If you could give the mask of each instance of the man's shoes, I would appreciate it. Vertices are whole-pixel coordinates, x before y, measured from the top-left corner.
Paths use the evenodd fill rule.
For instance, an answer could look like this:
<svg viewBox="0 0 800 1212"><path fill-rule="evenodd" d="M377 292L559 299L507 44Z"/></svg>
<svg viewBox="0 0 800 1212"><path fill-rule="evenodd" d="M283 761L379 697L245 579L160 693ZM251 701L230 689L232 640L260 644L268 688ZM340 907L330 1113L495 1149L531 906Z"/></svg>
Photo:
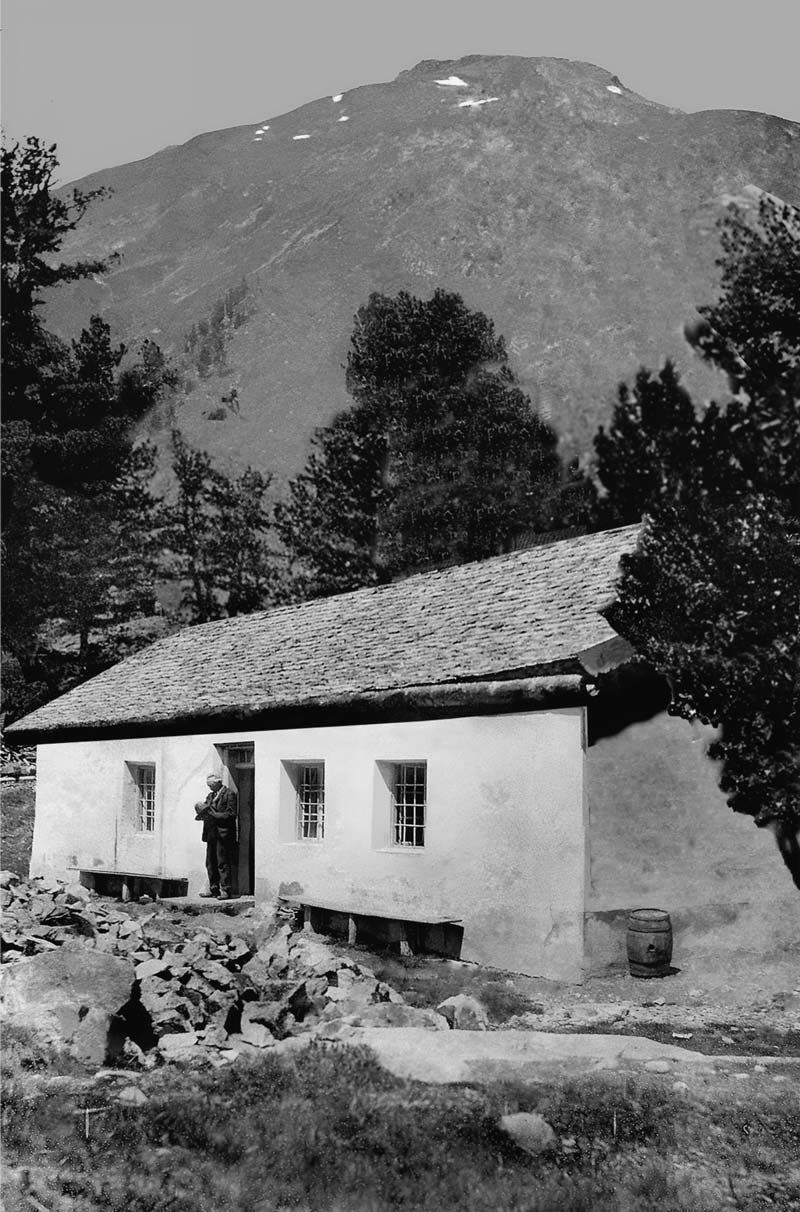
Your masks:
<svg viewBox="0 0 800 1212"><path fill-rule="evenodd" d="M217 899L222 900L227 900L231 898L228 892L222 889L218 894Z"/></svg>
<svg viewBox="0 0 800 1212"><path fill-rule="evenodd" d="M199 896L202 898L216 898L218 895L218 890L212 889L213 890L199 892Z"/></svg>

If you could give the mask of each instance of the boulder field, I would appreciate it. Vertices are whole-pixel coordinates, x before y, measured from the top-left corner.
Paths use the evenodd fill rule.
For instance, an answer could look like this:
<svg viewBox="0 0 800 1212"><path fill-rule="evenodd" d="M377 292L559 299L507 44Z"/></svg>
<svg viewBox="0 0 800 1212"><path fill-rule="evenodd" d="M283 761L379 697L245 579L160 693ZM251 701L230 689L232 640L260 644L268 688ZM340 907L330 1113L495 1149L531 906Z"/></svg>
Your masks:
<svg viewBox="0 0 800 1212"><path fill-rule="evenodd" d="M455 1026L479 1031L487 1025L481 1003L462 995L447 1000L438 1011L414 1008L354 955L341 957L318 937L295 928L294 920L273 907L249 907L234 915L213 912L192 916L156 903L125 905L97 896L80 885L44 879L23 880L9 871L0 874L3 907L1 1000L5 1022L23 1026L43 1042L89 1067L121 1062L148 1068L162 1061L205 1060L218 1066L274 1048L285 1052L312 1038L344 1041L355 1029L410 1028L444 1032Z"/></svg>

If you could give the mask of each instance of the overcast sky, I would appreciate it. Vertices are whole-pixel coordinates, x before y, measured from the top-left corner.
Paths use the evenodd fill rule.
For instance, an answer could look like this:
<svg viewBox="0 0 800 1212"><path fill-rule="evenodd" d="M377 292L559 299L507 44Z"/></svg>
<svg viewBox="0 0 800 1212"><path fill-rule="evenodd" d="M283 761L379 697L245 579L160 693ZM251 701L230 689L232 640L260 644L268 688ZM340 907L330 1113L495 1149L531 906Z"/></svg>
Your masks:
<svg viewBox="0 0 800 1212"><path fill-rule="evenodd" d="M687 110L730 108L760 110L800 121L800 0L532 0L200 0L3 0L2 122L7 137L14 139L33 134L58 145L62 182L146 155L209 130L264 121L316 98L359 85L389 80L424 58L448 59L474 53L558 56L589 61L616 73L628 87L654 100Z"/></svg>

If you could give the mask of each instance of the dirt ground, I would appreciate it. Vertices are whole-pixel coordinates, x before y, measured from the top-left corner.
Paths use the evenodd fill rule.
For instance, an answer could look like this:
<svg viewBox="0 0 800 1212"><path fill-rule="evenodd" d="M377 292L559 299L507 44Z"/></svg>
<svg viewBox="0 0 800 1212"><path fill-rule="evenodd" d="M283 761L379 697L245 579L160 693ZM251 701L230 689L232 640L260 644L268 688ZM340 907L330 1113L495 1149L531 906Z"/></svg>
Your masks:
<svg viewBox="0 0 800 1212"><path fill-rule="evenodd" d="M458 991L474 995L487 1006L493 1028L513 1027L549 1031L595 1031L641 1035L715 1055L755 1055L800 1057L800 950L792 956L764 958L746 954L734 965L713 955L689 969L664 978L635 979L626 972L590 979L578 987L453 961L422 957L405 960L373 954L367 961L381 978L394 985L411 1004L431 1006Z"/></svg>

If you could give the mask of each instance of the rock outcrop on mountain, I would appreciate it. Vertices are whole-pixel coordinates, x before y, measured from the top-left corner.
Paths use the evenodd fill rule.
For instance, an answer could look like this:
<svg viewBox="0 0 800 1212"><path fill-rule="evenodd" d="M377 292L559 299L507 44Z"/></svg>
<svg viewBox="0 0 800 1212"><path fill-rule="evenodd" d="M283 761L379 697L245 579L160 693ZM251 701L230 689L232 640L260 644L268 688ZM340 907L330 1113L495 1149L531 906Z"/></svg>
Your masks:
<svg viewBox="0 0 800 1212"><path fill-rule="evenodd" d="M176 354L184 354L186 333L218 312L217 348L193 348L194 388L178 402L177 419L190 439L234 467L250 461L283 477L304 464L311 430L348 404L343 371L354 313L371 292L409 291L426 297L440 285L490 315L507 340L514 369L538 408L554 422L569 453L587 451L597 425L608 416L618 381L671 355L685 371L688 384L703 396L723 386L683 342L683 325L716 291L717 220L731 199L751 204L759 188L800 203L800 125L753 112L715 111L688 114L647 101L603 68L564 60L472 56L453 62L422 62L393 81L323 98L282 116L265 115L263 124L213 132L140 161L93 175L80 184L114 191L94 205L64 249L69 258L115 252L121 255L104 276L54 293L49 319L62 333L74 332L93 309L104 314L127 342L149 335Z"/></svg>

